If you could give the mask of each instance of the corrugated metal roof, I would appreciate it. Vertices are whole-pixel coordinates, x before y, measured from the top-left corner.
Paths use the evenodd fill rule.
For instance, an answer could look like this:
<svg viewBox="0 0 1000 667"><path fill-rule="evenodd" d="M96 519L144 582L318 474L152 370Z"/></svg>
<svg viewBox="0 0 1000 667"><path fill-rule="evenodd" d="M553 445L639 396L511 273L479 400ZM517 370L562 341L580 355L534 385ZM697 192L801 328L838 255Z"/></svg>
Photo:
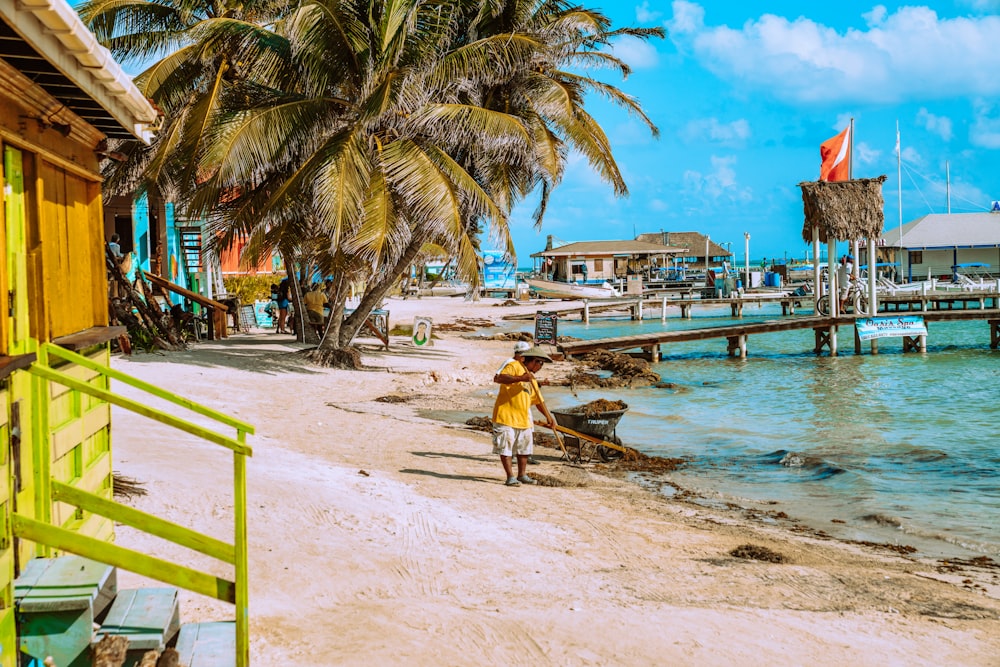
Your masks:
<svg viewBox="0 0 1000 667"><path fill-rule="evenodd" d="M32 81L49 95L99 131L112 138L138 138L148 143L152 137L151 127L157 120L157 112L118 64L82 23L75 11L63 0L0 0L0 58Z"/></svg>
<svg viewBox="0 0 1000 667"><path fill-rule="evenodd" d="M995 246L1000 244L1000 213L976 213L929 214L904 224L902 228L902 248L943 248L977 246ZM900 231L897 227L886 230L882 237L887 247L899 247Z"/></svg>
<svg viewBox="0 0 1000 667"><path fill-rule="evenodd" d="M688 252L685 248L674 247L640 241L622 240L618 241L586 241L567 244L551 250L534 253L530 257L559 257L579 255L584 256L607 255L651 255L678 254Z"/></svg>

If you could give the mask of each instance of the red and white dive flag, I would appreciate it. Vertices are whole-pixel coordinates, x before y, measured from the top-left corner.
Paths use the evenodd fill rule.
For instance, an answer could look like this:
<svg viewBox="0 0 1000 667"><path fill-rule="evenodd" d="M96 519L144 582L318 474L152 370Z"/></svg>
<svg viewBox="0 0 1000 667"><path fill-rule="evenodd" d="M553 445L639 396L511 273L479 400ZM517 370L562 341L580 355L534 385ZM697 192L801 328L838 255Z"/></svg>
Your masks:
<svg viewBox="0 0 1000 667"><path fill-rule="evenodd" d="M822 143L820 148L821 160L821 166L820 181L841 181L850 179L851 126L849 125L844 131Z"/></svg>

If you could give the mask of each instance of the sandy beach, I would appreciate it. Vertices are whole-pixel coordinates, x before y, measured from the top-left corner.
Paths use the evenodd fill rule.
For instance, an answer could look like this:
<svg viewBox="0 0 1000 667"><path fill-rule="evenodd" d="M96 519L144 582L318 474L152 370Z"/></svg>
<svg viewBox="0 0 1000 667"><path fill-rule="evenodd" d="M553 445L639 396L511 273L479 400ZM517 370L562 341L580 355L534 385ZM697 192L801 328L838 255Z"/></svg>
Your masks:
<svg viewBox="0 0 1000 667"><path fill-rule="evenodd" d="M882 548L836 542L784 521L750 518L738 508L719 510L653 493L598 464L578 465L560 461L557 449L536 450L542 464L528 469L553 485L507 488L488 435L446 415L464 412L488 416L493 403L492 373L510 353L511 344L436 329L433 348L417 348L405 337L394 337L388 353L360 340L367 371L321 369L304 360L292 337L270 333L237 334L223 341L195 344L186 352L115 357L113 367L256 425L248 471L252 660L254 665L521 665L999 665L1000 661L1000 570L903 556ZM129 500L130 505L228 541L232 539L231 453L116 408L113 414L115 470L143 483L149 494ZM539 309L533 302L502 308L497 300L389 299L390 324L411 325L414 316L432 316L435 327L460 319L499 321L505 315ZM232 575L201 556L120 527L117 542L219 574ZM183 621L232 619L232 607L182 591ZM729 552L748 543L785 556L784 564L739 558ZM542 370L541 377L564 374L571 364L560 361ZM118 585L154 584L122 571ZM131 397L139 394L115 382L113 389ZM400 402L378 401L387 395L408 398Z"/></svg>

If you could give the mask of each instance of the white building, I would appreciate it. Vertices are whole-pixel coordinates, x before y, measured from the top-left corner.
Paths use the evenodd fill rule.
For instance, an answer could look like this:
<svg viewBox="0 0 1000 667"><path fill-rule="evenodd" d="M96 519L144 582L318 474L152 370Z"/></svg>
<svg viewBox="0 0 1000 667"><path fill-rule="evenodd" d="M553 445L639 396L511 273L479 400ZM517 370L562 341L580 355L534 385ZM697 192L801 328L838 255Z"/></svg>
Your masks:
<svg viewBox="0 0 1000 667"><path fill-rule="evenodd" d="M947 214L928 214L904 224L901 228L886 229L880 243L880 255L901 265L902 277L908 281L918 281L933 277L941 279L951 279L956 272L961 272L964 265L980 265L979 272L996 276L1000 275L1000 211L994 212Z"/></svg>

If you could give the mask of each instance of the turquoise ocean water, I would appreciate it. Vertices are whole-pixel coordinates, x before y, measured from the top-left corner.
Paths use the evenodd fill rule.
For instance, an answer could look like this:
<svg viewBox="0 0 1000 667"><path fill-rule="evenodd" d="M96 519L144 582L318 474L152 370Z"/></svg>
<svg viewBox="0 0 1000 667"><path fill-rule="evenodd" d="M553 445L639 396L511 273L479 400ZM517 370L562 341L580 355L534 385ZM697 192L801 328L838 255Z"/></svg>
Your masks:
<svg viewBox="0 0 1000 667"><path fill-rule="evenodd" d="M616 432L625 443L651 455L687 458L685 469L669 474L670 481L703 497L705 503L732 503L786 513L793 518L841 538L911 545L928 557L984 555L1000 559L1000 401L1000 351L989 350L989 327L985 321L929 323L928 354L902 353L901 339L881 339L878 355L854 355L852 328L840 329L841 357L815 356L811 329L751 336L746 360L727 358L725 338L663 346L664 360L652 367L673 388L591 389L572 395L566 388L550 387L545 392L551 408L567 407L599 398L621 399L630 405ZM728 308L697 313L691 320L681 320L674 309L667 318L632 322L628 318L595 320L588 324L560 319L559 334L588 339L655 331L732 324ZM779 305L751 309L743 321L781 318Z"/></svg>

